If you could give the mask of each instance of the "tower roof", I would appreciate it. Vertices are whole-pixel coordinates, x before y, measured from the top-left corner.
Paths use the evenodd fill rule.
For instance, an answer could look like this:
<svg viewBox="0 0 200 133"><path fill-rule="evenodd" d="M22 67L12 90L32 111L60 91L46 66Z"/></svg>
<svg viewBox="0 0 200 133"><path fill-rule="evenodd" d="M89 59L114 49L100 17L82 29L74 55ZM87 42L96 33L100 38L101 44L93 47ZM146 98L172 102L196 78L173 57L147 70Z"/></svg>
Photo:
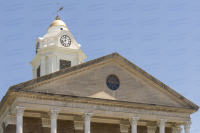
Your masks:
<svg viewBox="0 0 200 133"><path fill-rule="evenodd" d="M69 30L65 23L61 20L58 19L58 20L53 21L48 29L54 26L61 26L65 27Z"/></svg>

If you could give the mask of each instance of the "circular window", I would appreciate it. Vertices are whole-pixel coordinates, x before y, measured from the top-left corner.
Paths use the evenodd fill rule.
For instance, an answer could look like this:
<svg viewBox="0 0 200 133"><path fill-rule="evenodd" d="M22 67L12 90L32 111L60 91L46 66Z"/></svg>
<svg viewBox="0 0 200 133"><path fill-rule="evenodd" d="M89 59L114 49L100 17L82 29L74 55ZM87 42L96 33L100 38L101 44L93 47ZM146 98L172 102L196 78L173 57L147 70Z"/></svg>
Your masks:
<svg viewBox="0 0 200 133"><path fill-rule="evenodd" d="M113 75L109 75L106 80L106 83L109 89L112 90L117 90L119 88L120 82L119 84L119 79L115 76Z"/></svg>

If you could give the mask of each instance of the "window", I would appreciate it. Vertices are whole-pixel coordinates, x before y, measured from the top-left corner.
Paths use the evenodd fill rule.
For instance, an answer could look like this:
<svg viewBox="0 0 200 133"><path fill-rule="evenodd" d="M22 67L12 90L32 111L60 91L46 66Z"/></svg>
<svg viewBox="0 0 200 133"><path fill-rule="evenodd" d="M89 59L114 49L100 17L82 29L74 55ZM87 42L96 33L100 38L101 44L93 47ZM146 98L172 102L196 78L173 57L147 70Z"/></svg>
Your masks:
<svg viewBox="0 0 200 133"><path fill-rule="evenodd" d="M61 60L60 61L60 70L70 67L71 67L71 61Z"/></svg>
<svg viewBox="0 0 200 133"><path fill-rule="evenodd" d="M36 50L36 55L37 53L38 48L39 50L40 45L39 41L38 43L37 41Z"/></svg>
<svg viewBox="0 0 200 133"><path fill-rule="evenodd" d="M119 88L120 82L119 84L119 79L114 75L109 75L106 80L106 83L109 89L112 90L117 90Z"/></svg>
<svg viewBox="0 0 200 133"><path fill-rule="evenodd" d="M40 77L40 65L37 69L37 77Z"/></svg>

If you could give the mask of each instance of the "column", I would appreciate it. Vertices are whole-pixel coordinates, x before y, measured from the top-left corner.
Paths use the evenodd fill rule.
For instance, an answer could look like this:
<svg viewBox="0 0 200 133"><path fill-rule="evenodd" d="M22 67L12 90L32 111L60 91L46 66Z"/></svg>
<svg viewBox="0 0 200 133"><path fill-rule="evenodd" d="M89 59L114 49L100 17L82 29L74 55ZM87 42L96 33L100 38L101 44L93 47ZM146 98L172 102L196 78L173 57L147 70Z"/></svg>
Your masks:
<svg viewBox="0 0 200 133"><path fill-rule="evenodd" d="M94 115L91 113L87 113L83 115L83 118L85 122L85 132L83 133L90 133L90 125L91 117Z"/></svg>
<svg viewBox="0 0 200 133"><path fill-rule="evenodd" d="M156 126L147 126L147 133L155 133L157 128Z"/></svg>
<svg viewBox="0 0 200 133"><path fill-rule="evenodd" d="M168 121L164 119L161 119L159 122L159 131L160 129L159 133L165 133L165 123Z"/></svg>
<svg viewBox="0 0 200 133"><path fill-rule="evenodd" d="M172 127L172 133L181 133L182 132L182 128L176 127Z"/></svg>
<svg viewBox="0 0 200 133"><path fill-rule="evenodd" d="M51 133L57 133L57 118L59 111L57 110L51 110L50 114L51 118Z"/></svg>
<svg viewBox="0 0 200 133"><path fill-rule="evenodd" d="M23 107L16 107L15 111L17 119L16 129L16 133L23 133L23 115L25 108Z"/></svg>
<svg viewBox="0 0 200 133"><path fill-rule="evenodd" d="M130 119L129 120L131 124L131 133L137 133L137 123L139 119L139 117L133 117Z"/></svg>
<svg viewBox="0 0 200 133"><path fill-rule="evenodd" d="M190 133L190 125L193 123L190 121L186 121L186 123L184 125L185 133Z"/></svg>

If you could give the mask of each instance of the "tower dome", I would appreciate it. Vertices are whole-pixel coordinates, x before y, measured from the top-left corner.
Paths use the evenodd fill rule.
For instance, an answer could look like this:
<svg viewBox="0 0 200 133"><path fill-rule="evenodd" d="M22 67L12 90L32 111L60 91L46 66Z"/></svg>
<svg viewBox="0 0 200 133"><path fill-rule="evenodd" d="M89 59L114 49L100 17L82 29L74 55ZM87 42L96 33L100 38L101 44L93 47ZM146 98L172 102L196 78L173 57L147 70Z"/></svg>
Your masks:
<svg viewBox="0 0 200 133"><path fill-rule="evenodd" d="M63 26L67 28L68 30L68 28L65 23L61 20L56 20L52 22L49 28L55 26Z"/></svg>
<svg viewBox="0 0 200 133"><path fill-rule="evenodd" d="M49 32L56 31L65 30L69 31L69 30L65 23L61 20L60 21L60 17L58 16L57 16L55 21L52 22L50 26L47 30Z"/></svg>

